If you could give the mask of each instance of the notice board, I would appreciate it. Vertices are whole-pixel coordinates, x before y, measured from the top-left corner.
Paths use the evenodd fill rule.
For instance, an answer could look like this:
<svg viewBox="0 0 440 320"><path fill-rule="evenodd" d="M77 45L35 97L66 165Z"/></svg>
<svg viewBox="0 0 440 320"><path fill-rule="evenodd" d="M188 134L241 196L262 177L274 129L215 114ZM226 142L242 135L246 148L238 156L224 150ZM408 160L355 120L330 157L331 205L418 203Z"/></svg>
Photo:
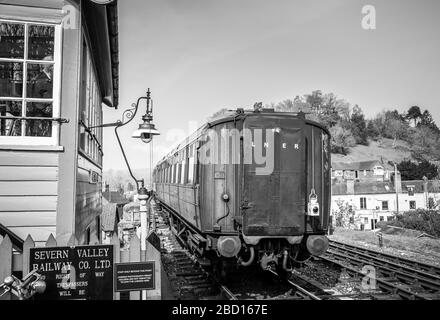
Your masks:
<svg viewBox="0 0 440 320"><path fill-rule="evenodd" d="M44 275L46 283L46 290L43 294L37 295L37 299L62 300L76 299L99 300L113 300L113 245L93 245L89 246L61 247L52 247L30 248L30 270L38 269L40 274Z"/></svg>
<svg viewBox="0 0 440 320"><path fill-rule="evenodd" d="M115 264L115 291L121 292L126 291L149 290L155 290L155 261L146 261L144 262L119 263Z"/></svg>

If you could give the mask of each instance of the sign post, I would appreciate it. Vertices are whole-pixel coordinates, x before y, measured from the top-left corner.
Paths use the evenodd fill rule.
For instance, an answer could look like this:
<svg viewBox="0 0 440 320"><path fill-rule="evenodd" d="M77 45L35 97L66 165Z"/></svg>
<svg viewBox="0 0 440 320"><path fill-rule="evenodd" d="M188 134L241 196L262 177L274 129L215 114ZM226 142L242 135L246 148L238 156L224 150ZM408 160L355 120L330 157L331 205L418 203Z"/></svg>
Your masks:
<svg viewBox="0 0 440 320"><path fill-rule="evenodd" d="M155 288L151 290L147 291L147 300L161 300L161 255L160 250L161 244L160 239L156 233L153 231L147 236L146 247L146 255L149 259L154 261L156 265L155 272Z"/></svg>

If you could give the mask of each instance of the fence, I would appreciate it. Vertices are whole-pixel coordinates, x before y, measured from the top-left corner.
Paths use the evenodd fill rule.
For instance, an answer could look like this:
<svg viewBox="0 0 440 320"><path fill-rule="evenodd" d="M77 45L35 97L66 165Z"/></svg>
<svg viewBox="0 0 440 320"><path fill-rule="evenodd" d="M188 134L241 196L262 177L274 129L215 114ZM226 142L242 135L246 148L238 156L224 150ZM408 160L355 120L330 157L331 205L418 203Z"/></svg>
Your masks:
<svg viewBox="0 0 440 320"><path fill-rule="evenodd" d="M5 235L0 244L0 283L2 283L4 279L12 274L16 275L21 278L21 275L26 275L29 273L30 249L35 247L35 242L29 234L24 242L22 250L15 248L9 236ZM114 263L125 262L141 262L141 254L145 260L146 253L141 251L141 243L139 237L135 234L130 241L128 250L121 248L118 236L114 234L109 244L113 245L113 251ZM73 235L67 243L57 243L57 241L51 234L43 247L72 246L78 246L78 241ZM131 300L140 300L141 296L141 291L130 291L128 299ZM120 293L114 291L113 298L115 300L120 300L121 298ZM0 299L15 299L13 295L7 294Z"/></svg>

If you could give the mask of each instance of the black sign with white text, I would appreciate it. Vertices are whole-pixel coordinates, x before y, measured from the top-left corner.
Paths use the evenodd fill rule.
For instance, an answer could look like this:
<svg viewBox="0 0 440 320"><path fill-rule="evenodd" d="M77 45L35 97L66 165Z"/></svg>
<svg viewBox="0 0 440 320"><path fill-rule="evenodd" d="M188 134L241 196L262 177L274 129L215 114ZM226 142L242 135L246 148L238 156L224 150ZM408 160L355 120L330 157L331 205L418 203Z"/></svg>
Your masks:
<svg viewBox="0 0 440 320"><path fill-rule="evenodd" d="M49 299L51 300L66 299L109 300L113 299L113 245L93 245L89 246L40 248L30 248L30 270L38 269L40 274L44 274L47 288L45 292L38 297L41 299Z"/></svg>
<svg viewBox="0 0 440 320"><path fill-rule="evenodd" d="M115 264L115 291L121 292L124 291L149 290L155 290L155 261L145 261L147 262L129 263L119 263Z"/></svg>

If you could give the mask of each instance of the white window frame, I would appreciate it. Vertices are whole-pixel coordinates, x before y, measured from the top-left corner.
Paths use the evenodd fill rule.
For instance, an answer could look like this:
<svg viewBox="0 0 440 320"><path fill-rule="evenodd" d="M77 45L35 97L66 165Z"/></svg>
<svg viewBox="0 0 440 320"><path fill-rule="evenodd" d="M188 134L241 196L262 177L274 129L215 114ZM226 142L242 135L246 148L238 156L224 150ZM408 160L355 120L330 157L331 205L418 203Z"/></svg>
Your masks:
<svg viewBox="0 0 440 320"><path fill-rule="evenodd" d="M25 24L24 49L24 56L22 59L12 58L0 58L0 62L12 62L23 63L23 94L21 98L13 97L0 97L0 100L11 101L22 101L22 111L26 111L26 105L25 101L32 101L34 102L52 100L52 118L60 118L61 69L62 49L62 22L58 23L37 21L32 19L26 20L0 19L0 22L8 23ZM28 31L29 25L34 25L53 26L55 30L54 33L54 49L53 56L54 58L52 99L38 99L26 97L27 79L27 64L41 64L42 60L33 60L27 59L28 49ZM0 136L0 145L25 145L34 146L38 145L59 146L59 135L60 123L52 120L52 137L16 136ZM22 113L23 118L26 113Z"/></svg>
<svg viewBox="0 0 440 320"><path fill-rule="evenodd" d="M362 210L366 210L367 208L367 198L365 197L360 197L360 209ZM364 203L364 207L363 205Z"/></svg>

